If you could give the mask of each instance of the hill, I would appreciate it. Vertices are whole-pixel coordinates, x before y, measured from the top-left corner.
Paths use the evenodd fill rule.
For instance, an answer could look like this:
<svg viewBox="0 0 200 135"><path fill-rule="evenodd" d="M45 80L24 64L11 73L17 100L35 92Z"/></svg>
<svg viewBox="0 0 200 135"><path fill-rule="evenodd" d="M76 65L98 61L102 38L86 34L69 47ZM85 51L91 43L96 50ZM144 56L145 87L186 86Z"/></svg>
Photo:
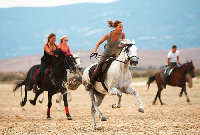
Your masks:
<svg viewBox="0 0 200 135"><path fill-rule="evenodd" d="M0 72L11 72L28 71L31 66L40 63L40 59L42 56L42 54L38 54L36 55L32 55L20 57L6 59L0 60ZM138 51L139 63L137 68L159 68L162 66L166 65L167 57L167 53L171 50L155 50L139 49ZM200 56L199 58L200 52L200 48L196 48L194 49L179 49L180 55L180 59L181 63L185 63L188 59L188 61L193 60L193 62L195 66L195 68L200 69ZM80 52L79 57L81 58L83 67L87 67L89 64L93 64L92 63L89 58L90 55L92 51L91 50L87 50L81 51L83 50L79 51L73 51L72 53L76 54L76 53ZM100 50L99 53L101 52Z"/></svg>

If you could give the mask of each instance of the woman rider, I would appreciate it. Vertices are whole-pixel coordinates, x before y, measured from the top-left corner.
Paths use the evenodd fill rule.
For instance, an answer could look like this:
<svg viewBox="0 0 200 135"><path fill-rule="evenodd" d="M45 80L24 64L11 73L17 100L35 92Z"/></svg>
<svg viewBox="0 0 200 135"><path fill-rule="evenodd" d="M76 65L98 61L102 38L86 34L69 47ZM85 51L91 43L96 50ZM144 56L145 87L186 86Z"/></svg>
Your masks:
<svg viewBox="0 0 200 135"><path fill-rule="evenodd" d="M62 38L61 36L60 43L56 46L59 48L64 52L70 52L70 48L68 44L67 45L68 40L68 37L67 36L63 36Z"/></svg>
<svg viewBox="0 0 200 135"><path fill-rule="evenodd" d="M106 61L109 57L110 56L114 56L118 55L119 52L118 49L120 43L120 39L125 39L125 35L122 31L123 29L123 25L121 21L117 20L115 21L108 21L108 25L110 28L114 28L114 30L105 35L96 45L93 52L94 55L97 55L97 50L101 43L102 44L106 39L107 41L107 42L104 47L104 52L103 50L102 56L98 63L101 63ZM90 84L87 85L86 90L90 90L93 86L98 77L98 65L92 74L90 81Z"/></svg>
<svg viewBox="0 0 200 135"><path fill-rule="evenodd" d="M41 59L41 64L39 70L39 71L36 77L34 86L33 87L33 91L36 92L37 90L37 85L41 83L40 82L42 77L42 72L49 66L53 65L53 64L58 56L51 51L55 51L57 48L57 46L55 44L56 39L56 35L54 33L50 33L47 38L48 39L47 44L44 45L44 54L42 58Z"/></svg>

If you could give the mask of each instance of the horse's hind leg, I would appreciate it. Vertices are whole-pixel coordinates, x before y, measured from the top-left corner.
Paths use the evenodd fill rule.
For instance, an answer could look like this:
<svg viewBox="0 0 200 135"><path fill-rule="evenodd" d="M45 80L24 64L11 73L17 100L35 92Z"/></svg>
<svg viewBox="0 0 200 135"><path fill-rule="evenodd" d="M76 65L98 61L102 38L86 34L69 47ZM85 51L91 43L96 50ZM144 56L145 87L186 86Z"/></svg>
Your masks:
<svg viewBox="0 0 200 135"><path fill-rule="evenodd" d="M96 103L98 107L100 106L105 96L105 94L95 93L96 99ZM106 119L100 111L99 110L100 114L99 116L101 119L101 121L106 121Z"/></svg>
<svg viewBox="0 0 200 135"><path fill-rule="evenodd" d="M34 100L29 100L29 101L32 105L36 105L36 101L39 95L43 92L44 92L44 90L40 88L36 93L35 96Z"/></svg>
<svg viewBox="0 0 200 135"><path fill-rule="evenodd" d="M155 105L157 98L159 94L158 91L153 102L153 105Z"/></svg>
<svg viewBox="0 0 200 135"><path fill-rule="evenodd" d="M98 106L97 106L94 95L94 90L90 90L89 93L91 100L92 103L91 112L93 119L93 121L94 129L98 129L98 126L96 124L96 120L95 116L96 110L101 118L103 117L102 113L98 110ZM99 103L100 106L100 99L98 103Z"/></svg>
<svg viewBox="0 0 200 135"><path fill-rule="evenodd" d="M25 86L25 94L24 98L21 102L20 104L22 107L26 104L27 100L27 86Z"/></svg>
<svg viewBox="0 0 200 135"><path fill-rule="evenodd" d="M144 109L142 104L142 100L141 102L138 92L133 89L132 86L129 86L127 90L126 89L125 93L133 95L137 98L138 103L139 107L138 111L144 113Z"/></svg>

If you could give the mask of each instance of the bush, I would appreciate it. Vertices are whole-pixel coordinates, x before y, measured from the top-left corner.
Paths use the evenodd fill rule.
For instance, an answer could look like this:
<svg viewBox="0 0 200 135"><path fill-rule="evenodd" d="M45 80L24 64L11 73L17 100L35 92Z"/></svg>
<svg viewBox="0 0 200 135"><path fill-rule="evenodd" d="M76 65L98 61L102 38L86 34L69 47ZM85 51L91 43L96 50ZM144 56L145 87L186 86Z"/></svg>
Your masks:
<svg viewBox="0 0 200 135"><path fill-rule="evenodd" d="M25 79L26 75L26 73L24 72L9 72L3 73L5 72L0 72L0 82L11 82Z"/></svg>

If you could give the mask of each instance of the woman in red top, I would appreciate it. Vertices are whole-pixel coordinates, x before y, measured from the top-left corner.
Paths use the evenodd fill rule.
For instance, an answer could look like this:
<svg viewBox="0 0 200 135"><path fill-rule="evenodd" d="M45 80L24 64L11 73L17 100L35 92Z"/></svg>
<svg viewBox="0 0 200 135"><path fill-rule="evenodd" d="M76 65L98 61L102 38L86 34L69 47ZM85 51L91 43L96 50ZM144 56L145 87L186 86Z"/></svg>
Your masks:
<svg viewBox="0 0 200 135"><path fill-rule="evenodd" d="M67 46L68 38L67 36L63 36L62 38L61 36L60 43L56 46L59 48L64 52L70 52L70 49L68 45Z"/></svg>

